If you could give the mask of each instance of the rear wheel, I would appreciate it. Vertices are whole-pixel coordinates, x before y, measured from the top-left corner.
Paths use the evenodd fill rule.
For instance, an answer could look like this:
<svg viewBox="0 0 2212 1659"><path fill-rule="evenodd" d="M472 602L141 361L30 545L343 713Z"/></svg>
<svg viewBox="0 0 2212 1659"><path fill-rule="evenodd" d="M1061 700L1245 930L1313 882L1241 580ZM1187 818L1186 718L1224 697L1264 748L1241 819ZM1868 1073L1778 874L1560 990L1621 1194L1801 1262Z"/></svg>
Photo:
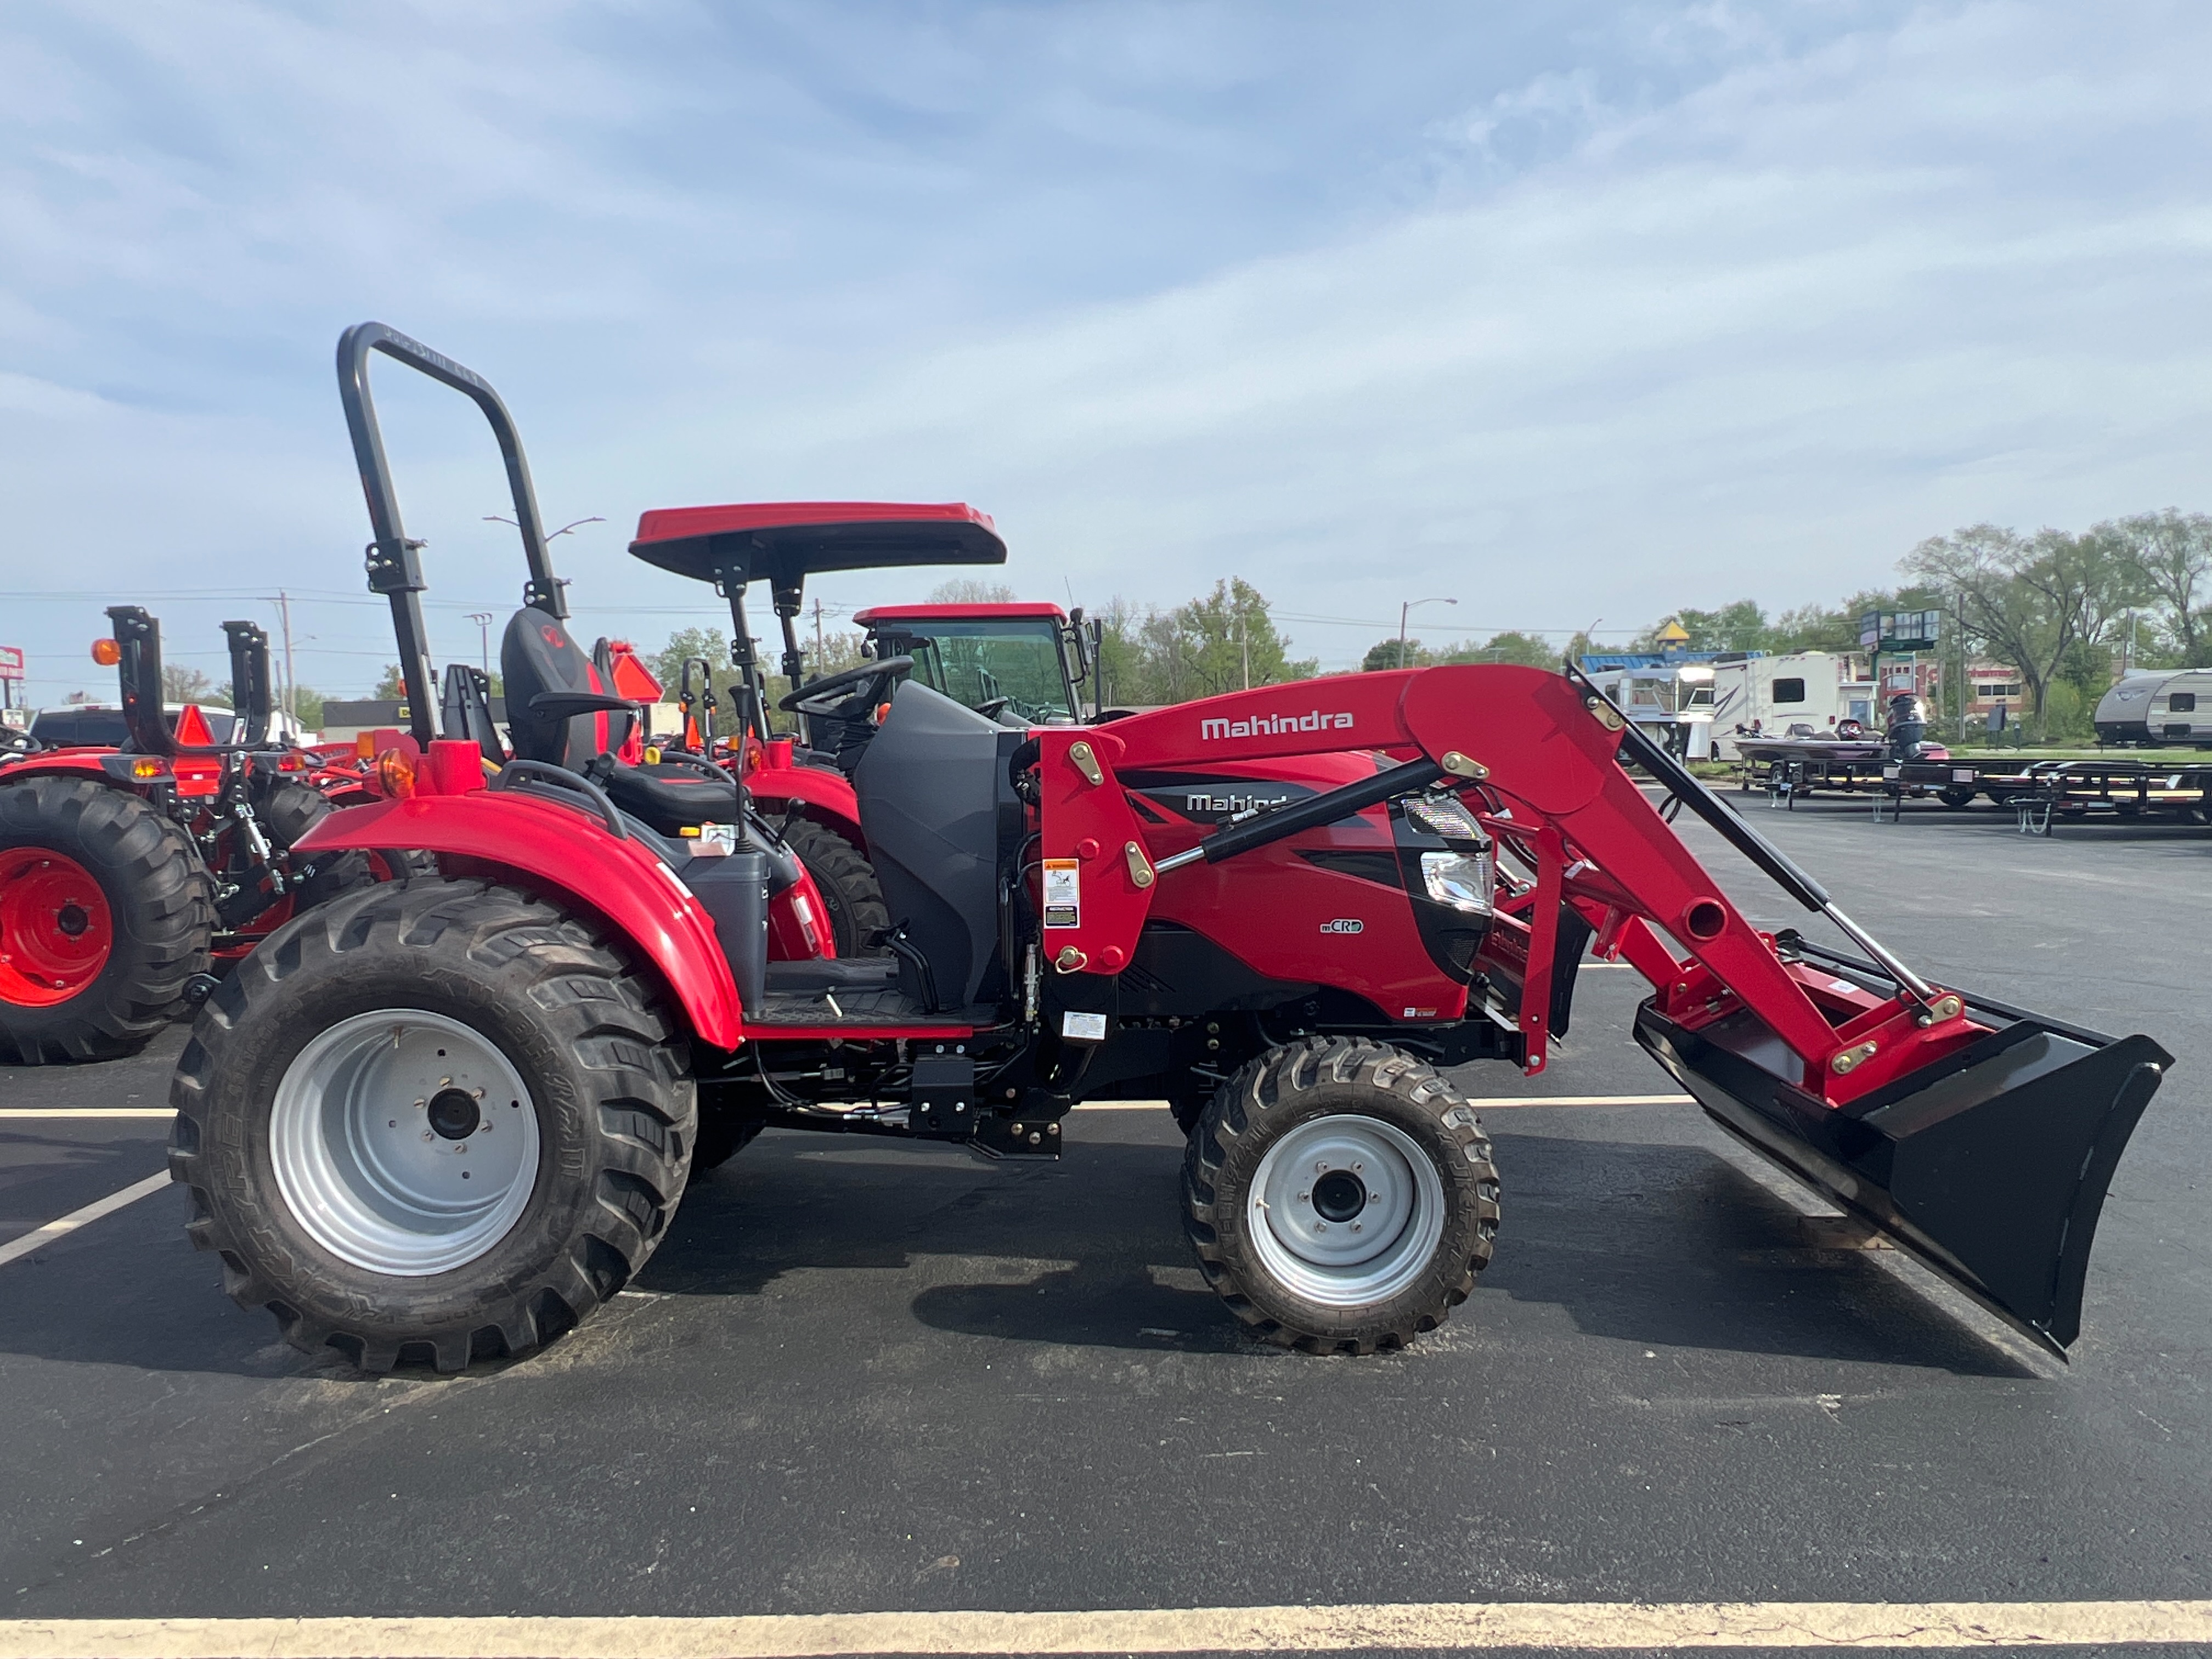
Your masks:
<svg viewBox="0 0 2212 1659"><path fill-rule="evenodd" d="M828 909L838 956L849 957L881 952L880 938L891 923L877 874L866 858L835 830L800 817L787 817L781 833L811 876Z"/></svg>
<svg viewBox="0 0 2212 1659"><path fill-rule="evenodd" d="M1971 787L1954 787L1942 789L1940 793L1939 799L1944 805L1955 809L1960 809L1969 806L1975 798L1976 791Z"/></svg>
<svg viewBox="0 0 2212 1659"><path fill-rule="evenodd" d="M652 995L588 927L548 904L479 881L385 884L343 896L274 933L211 997L181 1058L173 1089L172 1173L193 1192L192 1243L222 1255L227 1291L244 1307L268 1306L290 1343L311 1352L334 1346L370 1372L407 1362L459 1371L473 1358L522 1354L568 1328L629 1281L663 1237L684 1188L697 1118L684 1045Z"/></svg>
<svg viewBox="0 0 2212 1659"><path fill-rule="evenodd" d="M1262 1054L1230 1079L1206 1109L1187 1147L1184 1170L1185 1223L1204 1274L1238 1317L1265 1340L1314 1352L1364 1353L1403 1345L1440 1323L1471 1291L1476 1275L1491 1259L1500 1191L1489 1145L1472 1109L1436 1071L1402 1051L1365 1039L1312 1038Z"/></svg>
<svg viewBox="0 0 2212 1659"><path fill-rule="evenodd" d="M180 1009L192 976L206 969L214 921L210 885L191 842L183 830L143 799L90 779L48 775L0 787L0 1045L24 1064L101 1060L136 1053Z"/></svg>

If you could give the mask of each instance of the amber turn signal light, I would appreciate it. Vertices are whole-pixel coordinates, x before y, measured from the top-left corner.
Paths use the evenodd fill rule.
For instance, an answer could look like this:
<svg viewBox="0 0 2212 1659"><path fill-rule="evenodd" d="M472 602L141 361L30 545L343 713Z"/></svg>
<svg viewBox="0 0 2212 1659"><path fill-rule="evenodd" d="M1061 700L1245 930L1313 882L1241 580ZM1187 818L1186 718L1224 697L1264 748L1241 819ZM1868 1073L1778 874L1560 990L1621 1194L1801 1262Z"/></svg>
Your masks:
<svg viewBox="0 0 2212 1659"><path fill-rule="evenodd" d="M113 666L119 663L122 650L118 641L112 638L103 638L94 641L91 647L91 655L95 663L103 666Z"/></svg>
<svg viewBox="0 0 2212 1659"><path fill-rule="evenodd" d="M416 792L416 769L411 761L398 749L387 749L376 757L376 772L380 786L387 798L402 799L411 797Z"/></svg>

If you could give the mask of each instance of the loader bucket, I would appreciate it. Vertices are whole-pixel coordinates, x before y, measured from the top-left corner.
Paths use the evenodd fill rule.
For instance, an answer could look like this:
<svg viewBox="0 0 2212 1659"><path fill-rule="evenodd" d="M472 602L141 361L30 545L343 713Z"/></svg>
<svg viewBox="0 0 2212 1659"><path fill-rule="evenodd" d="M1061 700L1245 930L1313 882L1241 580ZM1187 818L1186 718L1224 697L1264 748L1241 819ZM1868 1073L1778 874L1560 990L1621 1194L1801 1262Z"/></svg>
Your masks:
<svg viewBox="0 0 2212 1659"><path fill-rule="evenodd" d="M2079 1334L2084 1279L2095 1225L2118 1158L2172 1057L2146 1036L2114 1039L1972 998L1967 1007L1992 1030L1972 1045L1844 1107L1831 1106L1790 1081L1795 1057L1754 1017L1742 1012L1692 1033L1645 1005L1638 1016L1637 1037L1717 1122L1753 1148L1867 1223L2059 1358Z"/></svg>

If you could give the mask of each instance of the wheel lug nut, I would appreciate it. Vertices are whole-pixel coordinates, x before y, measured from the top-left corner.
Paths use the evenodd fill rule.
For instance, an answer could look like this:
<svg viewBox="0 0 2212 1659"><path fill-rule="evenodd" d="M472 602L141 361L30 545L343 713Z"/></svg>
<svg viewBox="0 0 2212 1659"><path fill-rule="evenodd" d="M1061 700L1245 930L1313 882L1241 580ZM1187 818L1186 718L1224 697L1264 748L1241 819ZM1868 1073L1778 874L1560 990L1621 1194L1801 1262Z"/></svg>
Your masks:
<svg viewBox="0 0 2212 1659"><path fill-rule="evenodd" d="M1310 1192L1302 1192L1297 1195L1299 1202L1310 1202Z"/></svg>

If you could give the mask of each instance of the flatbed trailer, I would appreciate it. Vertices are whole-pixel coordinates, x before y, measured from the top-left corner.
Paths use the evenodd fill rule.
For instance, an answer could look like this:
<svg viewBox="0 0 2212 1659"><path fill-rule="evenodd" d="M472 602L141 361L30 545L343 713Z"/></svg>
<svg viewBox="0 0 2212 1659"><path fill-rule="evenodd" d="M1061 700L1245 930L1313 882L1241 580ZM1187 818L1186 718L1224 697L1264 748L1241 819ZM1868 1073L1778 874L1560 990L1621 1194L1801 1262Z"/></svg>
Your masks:
<svg viewBox="0 0 2212 1659"><path fill-rule="evenodd" d="M2014 807L2021 833L2050 836L2055 822L2124 823L2161 821L2212 823L2212 761L2162 764L2147 761L2098 759L2039 762L2006 772L1981 772L1977 788L1999 805Z"/></svg>

